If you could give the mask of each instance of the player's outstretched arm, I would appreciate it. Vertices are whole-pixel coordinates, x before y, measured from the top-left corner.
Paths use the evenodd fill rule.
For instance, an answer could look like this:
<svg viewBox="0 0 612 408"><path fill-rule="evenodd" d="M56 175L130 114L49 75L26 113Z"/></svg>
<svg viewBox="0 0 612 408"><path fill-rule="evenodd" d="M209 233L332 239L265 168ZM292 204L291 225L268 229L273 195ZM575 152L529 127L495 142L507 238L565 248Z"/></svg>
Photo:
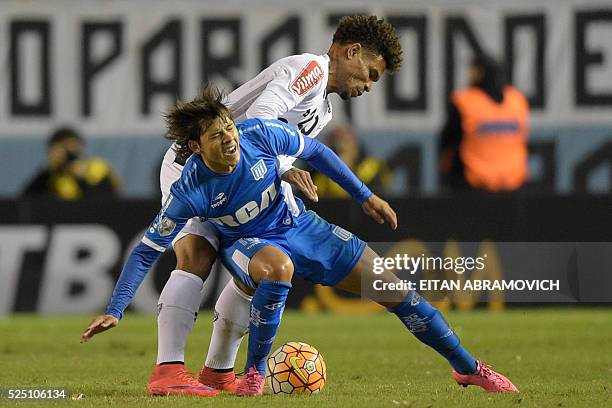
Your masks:
<svg viewBox="0 0 612 408"><path fill-rule="evenodd" d="M123 311L127 308L136 290L143 280L149 270L162 253L150 247L141 242L133 249L124 266L121 274L117 282L110 302L106 309L105 314L95 317L81 335L81 343L89 341L94 335L116 326L123 315Z"/></svg>
<svg viewBox="0 0 612 408"><path fill-rule="evenodd" d="M392 229L395 230L397 227L397 216L395 212L389 204L384 200L380 198L373 193L366 201L362 203L362 208L366 214L367 214L377 222L382 225L385 221L388 222Z"/></svg>
<svg viewBox="0 0 612 408"><path fill-rule="evenodd" d="M374 195L369 189L332 150L315 140L301 135L297 129L279 121L261 121L260 127L267 131L268 138L260 139L262 147L274 155L284 154L303 159L341 186L352 198L360 204L365 212L381 224L387 221L394 230L397 226L397 216L387 202Z"/></svg>
<svg viewBox="0 0 612 408"><path fill-rule="evenodd" d="M81 336L80 342L83 343L88 341L95 335L101 332L105 331L118 325L119 319L114 316L110 315L100 315L93 319Z"/></svg>
<svg viewBox="0 0 612 408"><path fill-rule="evenodd" d="M116 284L110 301L103 315L94 318L81 336L81 343L88 341L96 334L116 326L134 296L136 291L153 265L185 224L187 220L193 216L191 210L177 197L173 185L172 193L154 220L149 226L142 240L131 252L123 267L122 271Z"/></svg>

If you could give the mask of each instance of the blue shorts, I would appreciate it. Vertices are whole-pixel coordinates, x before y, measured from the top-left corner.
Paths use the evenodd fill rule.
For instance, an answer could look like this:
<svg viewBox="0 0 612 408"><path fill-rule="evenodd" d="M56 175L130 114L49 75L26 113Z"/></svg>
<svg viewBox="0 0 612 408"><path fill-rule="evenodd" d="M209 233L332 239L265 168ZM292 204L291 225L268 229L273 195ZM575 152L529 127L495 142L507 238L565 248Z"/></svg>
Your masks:
<svg viewBox="0 0 612 408"><path fill-rule="evenodd" d="M314 283L329 286L335 286L351 272L360 258L365 248L365 243L349 231L329 223L312 211L305 211L295 218L295 225L278 233L268 234L258 237L242 238L226 246L222 246L220 253L222 262L229 270L235 279L249 287L256 288L256 284L248 273L248 265L252 257L263 247L271 245L278 248L290 257L294 265L295 275Z"/></svg>

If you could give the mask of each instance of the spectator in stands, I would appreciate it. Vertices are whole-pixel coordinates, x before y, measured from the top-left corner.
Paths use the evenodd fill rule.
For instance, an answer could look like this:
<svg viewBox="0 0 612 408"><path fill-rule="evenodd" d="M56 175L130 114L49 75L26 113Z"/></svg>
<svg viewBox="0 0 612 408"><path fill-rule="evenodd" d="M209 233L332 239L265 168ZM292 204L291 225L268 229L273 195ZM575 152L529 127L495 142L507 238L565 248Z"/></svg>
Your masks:
<svg viewBox="0 0 612 408"><path fill-rule="evenodd" d="M467 88L454 92L451 96L448 106L447 120L440 134L440 162L441 184L449 187L453 190L514 191L520 188L527 179L527 142L529 130L529 116L527 99L517 89L506 84L504 71L501 65L489 56L482 54L476 56L472 62L469 70L470 84Z"/></svg>
<svg viewBox="0 0 612 408"><path fill-rule="evenodd" d="M375 158L368 156L355 131L351 126L340 126L333 129L328 135L325 142L359 178L376 194L385 194L389 189L392 179L391 173L385 163ZM349 198L348 194L339 186L330 179L320 173L316 173L313 180L317 188L317 195L322 198Z"/></svg>
<svg viewBox="0 0 612 408"><path fill-rule="evenodd" d="M117 191L119 183L108 163L101 159L92 157L87 157L84 152L84 145L83 140L77 132L70 128L60 128L53 133L47 143L47 163L29 183L23 193L23 197L50 197L69 201L81 199L87 197L106 195L114 196Z"/></svg>

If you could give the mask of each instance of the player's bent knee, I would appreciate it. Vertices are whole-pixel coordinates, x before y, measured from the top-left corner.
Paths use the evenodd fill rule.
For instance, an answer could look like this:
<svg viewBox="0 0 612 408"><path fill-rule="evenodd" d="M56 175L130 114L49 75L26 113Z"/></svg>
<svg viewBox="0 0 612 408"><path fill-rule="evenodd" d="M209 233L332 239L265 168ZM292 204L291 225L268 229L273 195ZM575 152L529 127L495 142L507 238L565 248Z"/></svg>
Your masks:
<svg viewBox="0 0 612 408"><path fill-rule="evenodd" d="M286 254L277 248L272 246L266 246L257 252L253 257L249 263L249 273L255 282L258 283L262 279L274 281L290 282L293 276L294 268L292 261Z"/></svg>
<svg viewBox="0 0 612 408"><path fill-rule="evenodd" d="M270 266L269 270L263 278L273 281L290 282L292 278L293 274L293 266L291 262L287 263L282 263Z"/></svg>
<svg viewBox="0 0 612 408"><path fill-rule="evenodd" d="M208 277L216 259L217 253L211 244L203 237L190 234L177 241L174 245L174 249L177 260L177 269L192 273L200 277L204 280Z"/></svg>

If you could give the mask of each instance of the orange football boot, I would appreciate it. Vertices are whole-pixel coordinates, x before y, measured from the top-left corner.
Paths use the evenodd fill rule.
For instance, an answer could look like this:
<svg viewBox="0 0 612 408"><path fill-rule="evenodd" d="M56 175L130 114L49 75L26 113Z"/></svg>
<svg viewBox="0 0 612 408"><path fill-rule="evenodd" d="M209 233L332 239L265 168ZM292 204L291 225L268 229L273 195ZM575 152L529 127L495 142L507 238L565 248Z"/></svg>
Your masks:
<svg viewBox="0 0 612 408"><path fill-rule="evenodd" d="M215 369L204 366L200 372L198 379L201 384L220 390L235 393L236 389L240 380L233 370L226 372L216 372Z"/></svg>
<svg viewBox="0 0 612 408"><path fill-rule="evenodd" d="M192 395L204 397L218 395L220 391L202 384L193 378L185 369L184 364L165 364L163 365L156 365L149 380L147 387L148 394L157 396L178 395Z"/></svg>

